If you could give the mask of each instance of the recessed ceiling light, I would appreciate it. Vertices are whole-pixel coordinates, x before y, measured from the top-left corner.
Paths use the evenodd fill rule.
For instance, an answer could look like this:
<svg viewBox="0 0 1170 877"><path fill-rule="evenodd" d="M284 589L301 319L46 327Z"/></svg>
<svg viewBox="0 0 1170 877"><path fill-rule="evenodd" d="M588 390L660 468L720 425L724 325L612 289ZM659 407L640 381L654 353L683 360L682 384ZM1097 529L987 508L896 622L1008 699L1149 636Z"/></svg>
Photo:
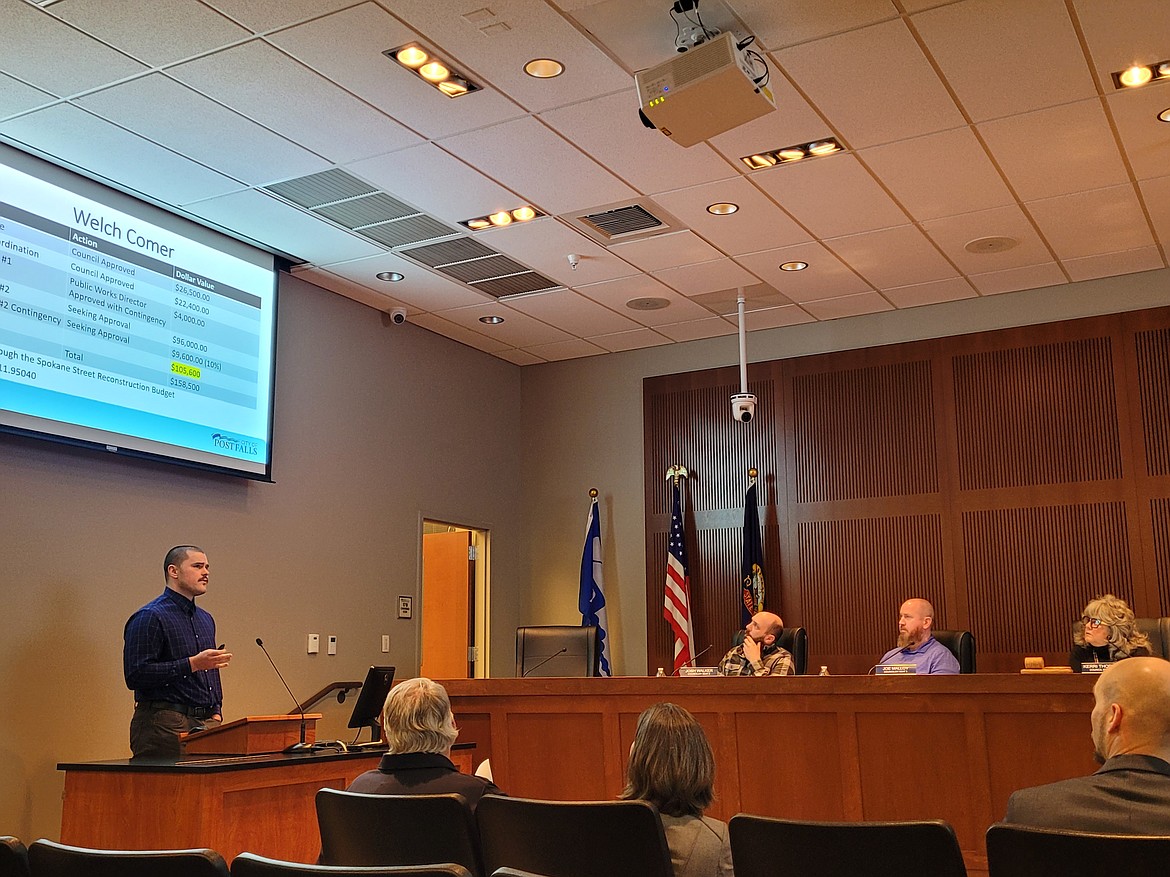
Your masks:
<svg viewBox="0 0 1170 877"><path fill-rule="evenodd" d="M564 72L564 65L555 59L541 58L531 60L524 65L524 71L531 77L544 79L553 78L560 75Z"/></svg>
<svg viewBox="0 0 1170 877"><path fill-rule="evenodd" d="M743 160L750 168L756 169L770 167L776 164L777 160L776 156L765 153L744 157Z"/></svg>
<svg viewBox="0 0 1170 877"><path fill-rule="evenodd" d="M1170 107L1158 114L1158 119L1163 122L1170 122Z"/></svg>
<svg viewBox="0 0 1170 877"><path fill-rule="evenodd" d="M376 274L377 279L388 282L398 282L404 280L404 275L398 272L391 271L387 271Z"/></svg>
<svg viewBox="0 0 1170 877"><path fill-rule="evenodd" d="M835 141L829 140L816 142L809 145L809 153L816 156L826 155L836 151L841 148Z"/></svg>
<svg viewBox="0 0 1170 877"><path fill-rule="evenodd" d="M1143 66L1134 66L1123 71L1119 75L1119 79L1122 85L1128 87L1137 87L1147 83L1153 78L1153 72L1150 68Z"/></svg>
<svg viewBox="0 0 1170 877"><path fill-rule="evenodd" d="M524 222L532 219L536 216L536 212L531 206L523 206L510 211L513 220Z"/></svg>
<svg viewBox="0 0 1170 877"><path fill-rule="evenodd" d="M737 204L726 202L720 202L709 205L705 210L714 215L729 215L738 211L739 207Z"/></svg>
<svg viewBox="0 0 1170 877"><path fill-rule="evenodd" d="M803 149L798 147L788 148L777 151L778 158L783 161L792 161L799 160L805 157L805 153Z"/></svg>
<svg viewBox="0 0 1170 877"><path fill-rule="evenodd" d="M488 218L493 225L500 226L506 226L512 222L512 217L510 213L506 211L502 211L492 214Z"/></svg>
<svg viewBox="0 0 1170 877"><path fill-rule="evenodd" d="M502 323L505 321L503 317L496 315L487 315L479 318L479 322L490 325L497 325Z"/></svg>
<svg viewBox="0 0 1170 877"><path fill-rule="evenodd" d="M784 271L799 271L804 270L808 267L808 263L803 261L791 261L780 264L779 268Z"/></svg>
<svg viewBox="0 0 1170 877"><path fill-rule="evenodd" d="M461 221L461 224L471 230L476 231L494 226L498 227L510 225L513 221L521 223L546 215L530 205L521 205L509 210L501 210L487 216L476 217Z"/></svg>
<svg viewBox="0 0 1170 877"><path fill-rule="evenodd" d="M1143 86L1153 82L1162 82L1170 80L1170 60L1165 60L1146 65L1136 64L1122 71L1116 71L1110 74L1116 88L1134 88Z"/></svg>
<svg viewBox="0 0 1170 877"><path fill-rule="evenodd" d="M384 51L383 54L400 64L449 97L458 97L473 91L479 90L479 86L472 83L459 73L453 70L450 64L436 58L415 42Z"/></svg>
<svg viewBox="0 0 1170 877"><path fill-rule="evenodd" d="M844 151L844 147L834 138L829 137L806 143L782 147L741 157L741 161L751 170L758 170L780 164L789 163L811 157L818 157Z"/></svg>
<svg viewBox="0 0 1170 877"><path fill-rule="evenodd" d="M400 63L412 69L416 69L422 66L425 62L429 60L429 55L419 47L411 45L401 48L395 55L395 59Z"/></svg>
<svg viewBox="0 0 1170 877"><path fill-rule="evenodd" d="M626 301L626 308L637 311L650 311L662 309L668 307L670 303L669 299L658 297L640 297Z"/></svg>

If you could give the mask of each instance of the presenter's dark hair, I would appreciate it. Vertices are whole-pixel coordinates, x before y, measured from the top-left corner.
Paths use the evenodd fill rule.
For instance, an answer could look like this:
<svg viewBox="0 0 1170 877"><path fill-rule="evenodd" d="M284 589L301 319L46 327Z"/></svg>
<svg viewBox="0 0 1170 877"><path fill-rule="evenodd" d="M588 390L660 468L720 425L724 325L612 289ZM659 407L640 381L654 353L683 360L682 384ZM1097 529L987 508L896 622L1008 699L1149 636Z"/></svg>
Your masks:
<svg viewBox="0 0 1170 877"><path fill-rule="evenodd" d="M202 548L192 545L180 545L171 548L166 554L163 565L164 573L164 581L168 576L168 569L172 564L178 566L186 559L187 555L193 552L205 553Z"/></svg>
<svg viewBox="0 0 1170 877"><path fill-rule="evenodd" d="M701 725L686 709L671 703L660 703L646 709L639 718L628 762L627 785L621 795L622 799L646 800L655 805L660 812L672 816L700 816L713 800L714 761L710 746Z"/></svg>

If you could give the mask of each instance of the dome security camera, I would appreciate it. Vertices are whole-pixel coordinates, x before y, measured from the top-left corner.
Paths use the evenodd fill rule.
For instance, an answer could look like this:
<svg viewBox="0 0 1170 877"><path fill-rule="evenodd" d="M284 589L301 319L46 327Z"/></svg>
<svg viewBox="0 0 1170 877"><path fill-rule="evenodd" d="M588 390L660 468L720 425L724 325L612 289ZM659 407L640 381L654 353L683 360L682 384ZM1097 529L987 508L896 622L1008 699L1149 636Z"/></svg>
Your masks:
<svg viewBox="0 0 1170 877"><path fill-rule="evenodd" d="M755 414L757 399L756 395L745 393L739 393L731 396L730 400L732 416L734 420L746 423L753 419Z"/></svg>
<svg viewBox="0 0 1170 877"><path fill-rule="evenodd" d="M407 310L402 307L395 307L390 312L390 320L396 325L400 325L406 322L407 318Z"/></svg>

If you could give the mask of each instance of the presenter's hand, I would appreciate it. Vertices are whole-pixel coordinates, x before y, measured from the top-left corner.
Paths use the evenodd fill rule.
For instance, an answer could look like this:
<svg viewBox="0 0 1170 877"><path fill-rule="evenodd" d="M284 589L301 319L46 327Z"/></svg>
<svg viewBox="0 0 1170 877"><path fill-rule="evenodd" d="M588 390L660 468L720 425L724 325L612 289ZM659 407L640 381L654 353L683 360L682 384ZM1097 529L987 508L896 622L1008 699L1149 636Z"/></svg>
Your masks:
<svg viewBox="0 0 1170 877"><path fill-rule="evenodd" d="M188 658L192 672L214 669L220 669L226 667L233 656L229 651L217 649L208 649Z"/></svg>
<svg viewBox="0 0 1170 877"><path fill-rule="evenodd" d="M750 636L745 636L743 643L743 649L744 655L750 663L755 664L760 661L762 648L759 643Z"/></svg>

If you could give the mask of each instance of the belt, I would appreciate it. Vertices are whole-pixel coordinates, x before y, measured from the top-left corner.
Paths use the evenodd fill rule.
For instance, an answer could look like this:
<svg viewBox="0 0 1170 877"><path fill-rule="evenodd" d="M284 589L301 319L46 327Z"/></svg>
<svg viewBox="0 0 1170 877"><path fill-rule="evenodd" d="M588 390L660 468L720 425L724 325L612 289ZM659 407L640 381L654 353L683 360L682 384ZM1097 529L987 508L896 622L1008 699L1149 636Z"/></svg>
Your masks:
<svg viewBox="0 0 1170 877"><path fill-rule="evenodd" d="M198 706L162 701L142 701L137 705L152 710L167 710L176 711L197 719L204 719L212 717L215 713L213 708L209 706Z"/></svg>

